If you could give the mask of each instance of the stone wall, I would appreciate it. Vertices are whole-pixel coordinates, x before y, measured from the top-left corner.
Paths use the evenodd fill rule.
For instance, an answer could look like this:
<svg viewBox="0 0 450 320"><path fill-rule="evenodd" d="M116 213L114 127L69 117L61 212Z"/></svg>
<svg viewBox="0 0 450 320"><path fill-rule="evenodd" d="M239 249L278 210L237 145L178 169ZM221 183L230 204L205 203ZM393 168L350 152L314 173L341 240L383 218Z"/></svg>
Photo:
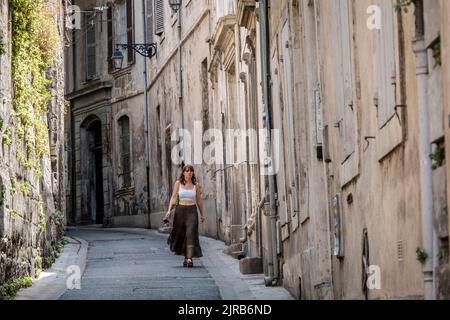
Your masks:
<svg viewBox="0 0 450 320"><path fill-rule="evenodd" d="M24 151L24 142L18 131L20 121L13 111L14 96L12 92L13 84L11 33L10 9L8 1L2 1L0 7L0 24L1 36L5 45L5 52L0 55L0 117L2 124L0 132L1 141L0 146L0 284L9 279L27 275L34 276L42 265L42 258L53 256L55 243L64 232L65 220L65 179L64 120L65 105L64 94L64 63L62 55L63 12L60 1L46 1L44 6L49 9L53 25L58 35L56 55L47 73L47 78L51 80L48 88L51 98L48 104L48 112L42 114L45 125L44 134L48 151L41 157L36 166L32 167L25 165L19 155ZM32 154L37 151L32 147Z"/></svg>

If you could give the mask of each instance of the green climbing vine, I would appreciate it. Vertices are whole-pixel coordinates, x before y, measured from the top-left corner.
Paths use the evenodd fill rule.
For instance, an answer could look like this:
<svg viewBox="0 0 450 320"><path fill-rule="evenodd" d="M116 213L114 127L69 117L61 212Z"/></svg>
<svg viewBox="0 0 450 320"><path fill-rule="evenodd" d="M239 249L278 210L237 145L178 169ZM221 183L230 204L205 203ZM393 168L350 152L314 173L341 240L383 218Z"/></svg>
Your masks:
<svg viewBox="0 0 450 320"><path fill-rule="evenodd" d="M6 189L6 187L4 185L0 184L0 206L3 206L5 201Z"/></svg>
<svg viewBox="0 0 450 320"><path fill-rule="evenodd" d="M9 146L12 142L11 137L11 133L9 128L6 128L4 132L3 133L2 140L2 144L5 145Z"/></svg>
<svg viewBox="0 0 450 320"><path fill-rule="evenodd" d="M59 40L57 26L43 0L9 0L11 15L12 39L12 67L14 96L13 101L13 114L18 120L14 127L18 146L22 144L24 148L23 152L17 152L18 163L26 168L35 170L40 177L40 159L48 153L48 135L47 120L48 104L51 98L49 87L51 80L46 73L52 63L57 51Z"/></svg>
<svg viewBox="0 0 450 320"><path fill-rule="evenodd" d="M426 251L422 248L418 247L416 250L417 260L423 265L425 264L428 258L428 255Z"/></svg>
<svg viewBox="0 0 450 320"><path fill-rule="evenodd" d="M408 7L412 5L416 6L417 0L400 0L395 4L395 8L398 12L399 11L403 10L404 12L408 12Z"/></svg>
<svg viewBox="0 0 450 320"><path fill-rule="evenodd" d="M1 121L0 138L3 145L13 145L17 161L25 173L21 169L21 175L10 177L10 186L8 191L12 197L21 194L32 202L33 212L28 211L30 206L23 208L8 208L9 216L21 218L37 227L40 234L44 233L48 224L43 197L34 186L38 184L42 169L41 165L43 157L49 154L48 106L52 98L52 90L51 86L53 82L50 71L55 58L62 49L55 12L47 0L8 0L9 5L11 38L6 40L0 37L0 54L8 52L11 56L12 91L13 96L11 101L3 99L3 104L12 105L12 110L8 120ZM30 285L30 277L11 279L0 286L0 298L13 298L18 288ZM36 277L45 266L49 264L49 253L62 248L46 247L42 246L33 250L35 273ZM2 187L0 200L4 201L5 189ZM53 236L44 234L39 240L45 240ZM30 177L36 178L34 182Z"/></svg>
<svg viewBox="0 0 450 320"><path fill-rule="evenodd" d="M4 35L0 34L0 55L2 55L6 53L5 45L4 41L3 36Z"/></svg>

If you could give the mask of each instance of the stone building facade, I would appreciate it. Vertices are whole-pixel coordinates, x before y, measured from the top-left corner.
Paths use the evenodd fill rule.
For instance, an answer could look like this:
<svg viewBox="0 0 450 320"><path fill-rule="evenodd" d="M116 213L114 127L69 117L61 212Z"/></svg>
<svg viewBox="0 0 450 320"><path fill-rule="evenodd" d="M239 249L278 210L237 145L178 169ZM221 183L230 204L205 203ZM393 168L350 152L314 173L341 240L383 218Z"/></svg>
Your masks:
<svg viewBox="0 0 450 320"><path fill-rule="evenodd" d="M0 1L0 179L0 288L6 281L26 276L37 276L42 268L44 260L53 258L55 245L64 232L65 224L65 210L66 160L64 133L64 115L65 111L64 88L63 34L64 26L64 8L59 1L48 0L28 7L39 6L41 11L37 14L28 12L11 1ZM15 35L21 32L32 32L28 29L22 29L12 17L21 9L22 18L33 15L32 26L36 28L37 24L45 21L43 25L46 29L45 37L49 42L39 42L41 46L54 46L53 59L45 75L51 81L46 85L45 94L49 96L48 104L32 105L27 101L20 106L33 113L31 118L21 115L18 108L17 85L19 81L18 64L23 67L29 80L25 85L27 93L35 89L29 66L22 65L16 53L24 49ZM32 121L30 131L20 131L29 124L24 122L24 118ZM40 29L33 29L35 38ZM32 34L24 35L32 39ZM37 46L36 41L30 45ZM38 55L38 49L33 54ZM39 131L43 136L38 136Z"/></svg>
<svg viewBox="0 0 450 320"><path fill-rule="evenodd" d="M448 229L446 210L445 161L442 156L443 132L442 73L439 35L448 27L437 18L446 12L439 1L418 1L406 8L391 0L369 1L320 1L270 1L269 18L269 36L273 121L280 120L283 133L285 169L277 175L278 199L287 199L288 214L285 222L279 211L282 250L280 261L284 285L298 296L307 299L335 298L340 299L448 298ZM380 282L371 288L372 275L379 275ZM290 105L297 106L292 113Z"/></svg>
<svg viewBox="0 0 450 320"><path fill-rule="evenodd" d="M210 111L211 101L208 68L210 60L211 9L209 1L192 1L183 1L181 8L177 13L173 12L166 1L154 1L155 9L160 2L163 9L154 10L152 17L148 24L149 28L153 25L153 42L157 44L158 50L157 55L149 63L149 80L150 148L150 163L156 178L151 181L153 207L152 218L155 225L159 225L163 214L166 212L174 183L180 174L179 165L182 161L186 163L194 163L194 157L202 153L199 149L194 150L193 145L200 146L196 143L189 144L189 138L179 134L179 129L184 129L193 139L195 130L202 131L202 127L212 126L213 116ZM214 189L215 180L212 169L206 166L196 166L196 175L203 188L203 195L208 218L201 230L203 234L214 237L219 237L218 219L216 213L218 209ZM162 21L157 27L154 21ZM180 156L174 152L180 150Z"/></svg>
<svg viewBox="0 0 450 320"><path fill-rule="evenodd" d="M85 25L94 26L94 35L78 30L73 33L73 45L67 49L68 96L72 104L71 112L72 144L69 204L71 224L100 222L107 226L136 226L157 228L167 207L172 187L179 174L179 162L193 163L203 190L207 220L200 230L202 234L222 240L228 245L228 252L241 260L242 272L265 272L267 285L283 285L299 299L351 299L448 298L449 257L448 248L447 180L450 174L443 155L447 153L448 79L448 6L445 0L418 1L405 7L395 0L183 0L178 12L171 11L168 1L123 1L108 4L101 1L76 1L83 10L94 12L94 20L86 20ZM157 54L146 60L129 49L125 68L112 71L108 60L116 44L143 41L156 44ZM271 128L274 175L266 175L269 166L264 157L268 151L264 131ZM146 178L145 116L148 112L149 179ZM124 179L123 162L129 153L131 175ZM129 118L129 134L123 134L122 116ZM111 7L100 12L95 7ZM93 53L95 62L87 63ZM92 78L86 75L93 68Z"/></svg>
<svg viewBox="0 0 450 320"><path fill-rule="evenodd" d="M112 2L98 1L71 1L75 9L70 12L80 20L80 28L75 28L68 35L69 43L65 51L67 80L66 95L71 105L71 111L66 120L71 130L66 133L70 142L70 157L68 193L68 224L101 224L108 227L119 226L131 226L148 227L150 223L149 210L149 190L145 152L145 137L146 133L143 72L146 59L131 49L124 49L115 45L122 44L144 43L142 24L142 1L125 0ZM121 69L113 69L111 58L116 47L123 51L124 59Z"/></svg>
<svg viewBox="0 0 450 320"><path fill-rule="evenodd" d="M277 226L275 238L279 281L300 299L325 299L446 298L448 290L448 226L446 220L446 199L445 162L442 158L444 132L442 127L443 91L439 38L447 26L435 17L446 12L437 0L402 8L394 1L344 1L270 1L268 11L269 27L267 48L261 44L261 1L224 1L222 8L233 8L216 20L212 40L213 47L210 70L214 104L211 110L226 110L214 117L219 129L221 115L227 125L236 128L262 127L264 95L259 85L265 77L261 68L262 50L268 50L271 119L273 128L280 130L281 142L274 152L279 163L276 179ZM263 206L267 180L259 176L253 178L251 164L243 171L238 163L223 175L225 183L233 187L230 197L234 213L222 209L224 239L232 243L244 242L243 251L250 257L262 258L266 274L272 262L270 250L273 235L269 229L267 206ZM380 275L381 287L373 290L368 285L369 276L376 271ZM422 37L427 65L423 67L417 47ZM219 184L217 188L217 199L228 196L221 192L224 188ZM239 230L245 230L248 236L238 237ZM423 253L429 256L422 265L420 261ZM370 25L380 21L380 29ZM425 111L428 121L421 120ZM428 89L422 89L424 78Z"/></svg>

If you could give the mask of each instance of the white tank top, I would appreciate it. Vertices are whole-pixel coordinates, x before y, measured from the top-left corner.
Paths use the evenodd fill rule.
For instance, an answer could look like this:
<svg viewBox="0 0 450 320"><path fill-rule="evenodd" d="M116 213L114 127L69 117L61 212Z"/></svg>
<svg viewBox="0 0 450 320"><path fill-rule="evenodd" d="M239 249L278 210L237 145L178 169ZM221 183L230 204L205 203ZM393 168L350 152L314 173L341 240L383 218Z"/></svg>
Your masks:
<svg viewBox="0 0 450 320"><path fill-rule="evenodd" d="M186 199L195 201L196 199L196 187L195 184L193 189L187 189L183 188L183 186L180 182L179 193L179 199L182 200Z"/></svg>

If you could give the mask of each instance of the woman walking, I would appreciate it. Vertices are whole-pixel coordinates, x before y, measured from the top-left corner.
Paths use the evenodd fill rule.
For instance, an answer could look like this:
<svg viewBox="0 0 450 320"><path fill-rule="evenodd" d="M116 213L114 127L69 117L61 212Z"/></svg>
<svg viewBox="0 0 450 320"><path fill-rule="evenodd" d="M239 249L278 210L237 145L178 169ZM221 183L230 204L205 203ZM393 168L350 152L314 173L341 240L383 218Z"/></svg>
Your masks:
<svg viewBox="0 0 450 320"><path fill-rule="evenodd" d="M177 196L179 197L178 205L176 205L172 231L168 239L168 243L171 251L178 255L183 255L185 258L183 264L184 267L193 267L193 263L192 258L197 258L202 257L202 252L199 241L198 222L198 218L197 207L199 210L201 223L205 221L204 214L204 203L201 194L201 187L196 179L193 166L188 165L183 167L181 175L174 185L172 195L169 204L169 208L164 218L164 222L170 219L172 207L176 204Z"/></svg>

